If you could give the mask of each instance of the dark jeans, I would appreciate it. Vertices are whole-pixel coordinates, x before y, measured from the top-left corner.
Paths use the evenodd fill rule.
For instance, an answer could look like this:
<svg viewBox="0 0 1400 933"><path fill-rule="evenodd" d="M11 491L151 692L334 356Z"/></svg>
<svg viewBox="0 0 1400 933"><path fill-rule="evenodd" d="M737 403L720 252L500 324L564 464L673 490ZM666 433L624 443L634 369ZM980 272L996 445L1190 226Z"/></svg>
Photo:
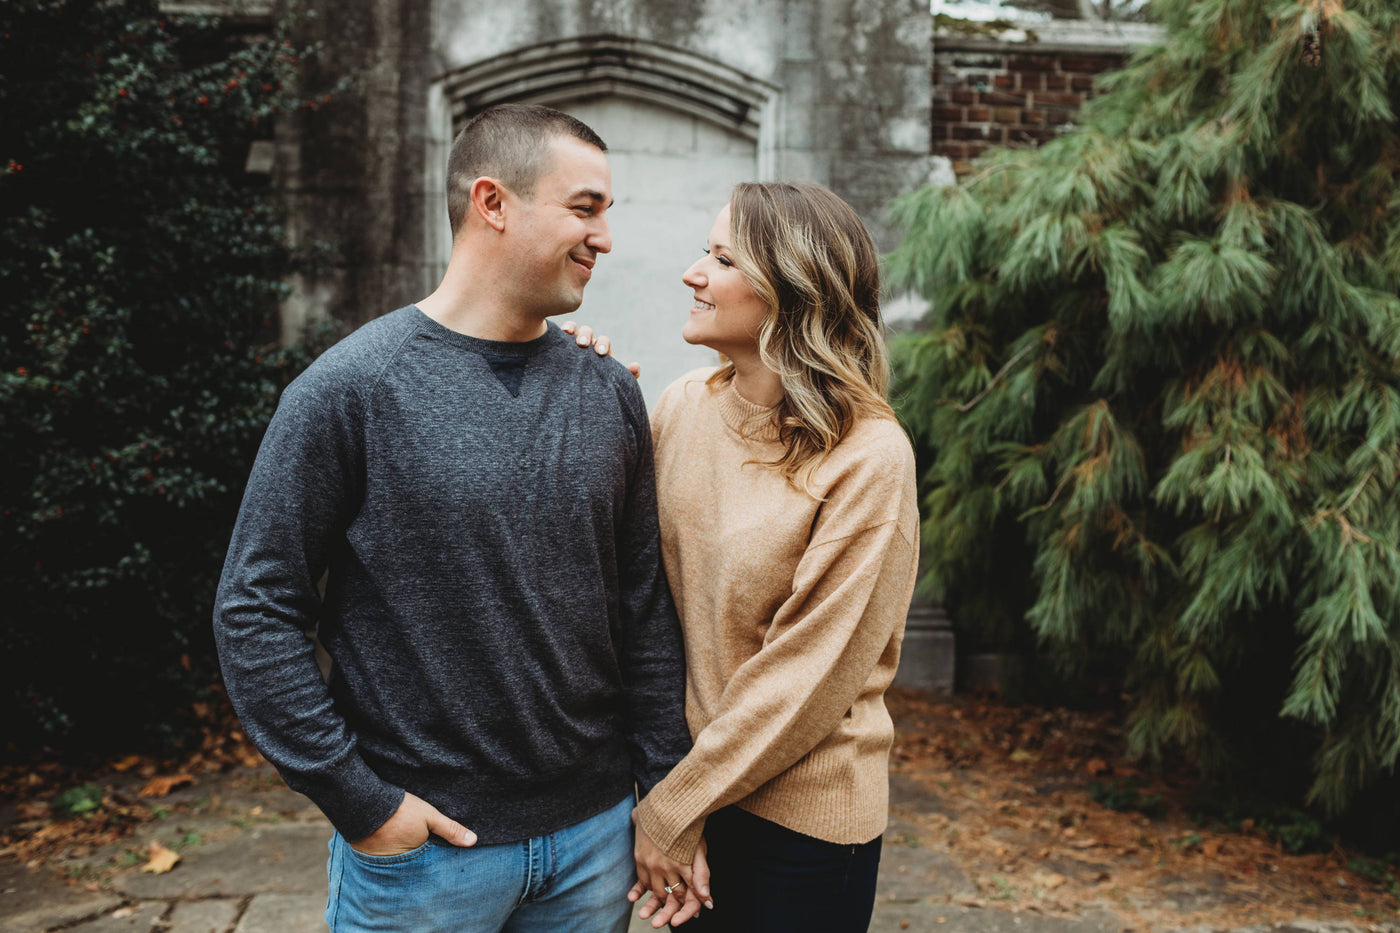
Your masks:
<svg viewBox="0 0 1400 933"><path fill-rule="evenodd" d="M832 843L806 836L732 806L719 811L707 818L705 833L712 876L711 893L715 910L702 909L697 917L674 929L687 933L798 933L864 933L869 925L874 904L882 838L858 845Z"/></svg>

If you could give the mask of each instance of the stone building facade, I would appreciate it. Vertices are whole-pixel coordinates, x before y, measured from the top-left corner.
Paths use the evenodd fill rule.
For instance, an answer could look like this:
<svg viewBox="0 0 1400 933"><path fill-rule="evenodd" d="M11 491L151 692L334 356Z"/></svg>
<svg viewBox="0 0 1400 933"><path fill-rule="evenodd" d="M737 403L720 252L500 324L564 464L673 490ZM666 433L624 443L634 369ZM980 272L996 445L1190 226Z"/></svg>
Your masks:
<svg viewBox="0 0 1400 933"><path fill-rule="evenodd" d="M310 318L333 317L354 325L427 295L440 279L450 246L444 195L446 155L454 134L475 112L499 101L539 102L569 111L594 127L609 144L617 204L610 213L615 249L602 259L577 317L612 335L620 355L643 363L642 387L650 402L677 374L712 361L710 351L687 346L678 338L690 301L679 277L699 253L714 216L738 180L812 180L827 184L861 211L883 250L895 245L883 215L890 198L930 181L950 182L987 144L1039 139L1069 118L1095 68L1112 66L1122 49L1019 37L935 38L927 0L368 0L362 3L320 0L308 37L324 43L327 67L354 75L351 90L281 130L273 174L288 198L294 239L335 244L340 258L329 271L302 278L284 311L283 336L292 340ZM895 300L887 306L892 317L918 315L918 302Z"/></svg>
<svg viewBox="0 0 1400 933"><path fill-rule="evenodd" d="M376 0L354 5L332 1L313 25L328 48L327 59L360 75L355 89L290 132L279 148L279 174L291 200L297 238L340 243L345 259L333 272L301 282L299 297L289 308L283 333L293 334L308 315L330 313L354 324L426 295L442 275L449 244L443 192L445 158L454 134L477 110L504 101L540 102L569 111L594 127L609 144L614 177L613 253L603 258L578 316L614 336L620 353L643 362L643 388L650 401L678 373L711 360L708 351L686 346L678 336L690 302L679 275L698 256L712 221L735 182L753 179L809 179L829 184L879 227L881 207L893 196L925 181L932 165L928 132L932 21L922 0L409 0Z"/></svg>

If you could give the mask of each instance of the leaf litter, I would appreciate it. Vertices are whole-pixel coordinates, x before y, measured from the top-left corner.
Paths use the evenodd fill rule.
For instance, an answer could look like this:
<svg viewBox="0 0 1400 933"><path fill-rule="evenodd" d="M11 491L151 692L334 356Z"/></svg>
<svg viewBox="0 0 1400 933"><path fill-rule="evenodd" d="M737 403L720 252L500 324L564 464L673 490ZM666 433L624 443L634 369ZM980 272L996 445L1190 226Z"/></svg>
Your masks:
<svg viewBox="0 0 1400 933"><path fill-rule="evenodd" d="M1297 919L1368 924L1372 930L1400 930L1400 886L1361 875L1349 868L1357 854L1340 848L1324 853L1292 854L1247 819L1236 830L1219 823L1200 823L1191 815L1190 800L1202 781L1189 771L1154 773L1125 757L1122 724L1116 714L1014 705L989 695L960 695L948 699L896 688L887 697L897 727L890 771L916 786L921 801L898 814L923 830L919 844L942 850L960 865L978 889L972 900L1006 909L1069 917L1097 907L1115 911L1137 930L1224 929Z"/></svg>
<svg viewBox="0 0 1400 933"><path fill-rule="evenodd" d="M81 767L50 761L0 766L0 802L14 801L14 815L8 825L0 825L0 855L36 868L65 859L85 857L94 850L129 838L139 827L167 815L190 810L189 801L169 802L169 795L181 788L197 788L202 778L239 768L265 766L266 762L247 738L225 697L216 689L217 702L192 704L200 732L199 747L177 759L128 754L97 765ZM178 854L161 846L162 852L147 851L145 871L169 871L179 859Z"/></svg>

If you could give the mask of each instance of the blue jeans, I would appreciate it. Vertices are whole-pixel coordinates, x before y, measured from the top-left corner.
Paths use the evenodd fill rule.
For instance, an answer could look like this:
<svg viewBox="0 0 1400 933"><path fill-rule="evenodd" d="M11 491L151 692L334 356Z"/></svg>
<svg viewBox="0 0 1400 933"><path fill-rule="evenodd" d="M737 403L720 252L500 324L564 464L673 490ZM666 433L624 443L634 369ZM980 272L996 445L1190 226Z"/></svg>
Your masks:
<svg viewBox="0 0 1400 933"><path fill-rule="evenodd" d="M486 933L540 931L558 933L626 933L632 907L625 896L636 879L630 816L634 801L629 797L605 812L557 832L518 842L462 848L433 837L417 848L397 856L379 857L359 853L336 832L329 842L327 924L336 933Z"/></svg>

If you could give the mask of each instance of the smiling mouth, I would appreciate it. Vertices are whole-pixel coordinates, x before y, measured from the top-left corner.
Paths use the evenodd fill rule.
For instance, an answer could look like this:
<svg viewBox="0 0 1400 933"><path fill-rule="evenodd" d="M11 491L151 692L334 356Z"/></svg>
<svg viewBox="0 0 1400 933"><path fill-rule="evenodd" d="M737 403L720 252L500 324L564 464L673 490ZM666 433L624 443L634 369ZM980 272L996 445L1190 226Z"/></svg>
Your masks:
<svg viewBox="0 0 1400 933"><path fill-rule="evenodd" d="M573 262L590 272L593 268L595 264L595 260L580 257L571 255L570 257Z"/></svg>
<svg viewBox="0 0 1400 933"><path fill-rule="evenodd" d="M694 312L699 311L711 311L715 310L715 305L708 303L696 298L693 306L691 310Z"/></svg>

